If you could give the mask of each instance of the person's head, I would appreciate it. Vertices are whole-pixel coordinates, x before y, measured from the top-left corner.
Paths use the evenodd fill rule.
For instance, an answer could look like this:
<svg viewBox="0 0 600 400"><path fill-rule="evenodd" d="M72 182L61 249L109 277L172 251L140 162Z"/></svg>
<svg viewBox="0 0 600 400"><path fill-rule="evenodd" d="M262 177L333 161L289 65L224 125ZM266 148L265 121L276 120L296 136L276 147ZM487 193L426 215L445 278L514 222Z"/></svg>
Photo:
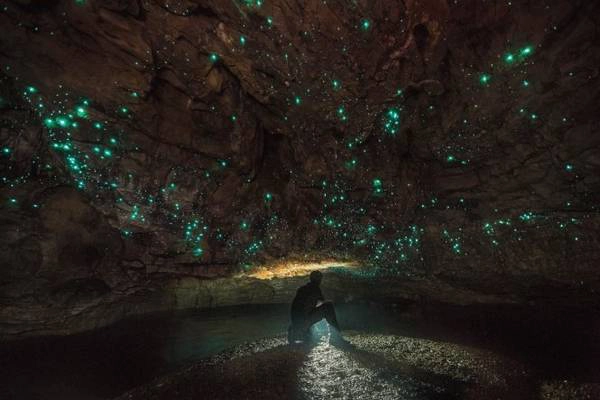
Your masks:
<svg viewBox="0 0 600 400"><path fill-rule="evenodd" d="M317 270L310 272L310 282L314 283L318 285L321 283L323 276L321 272Z"/></svg>

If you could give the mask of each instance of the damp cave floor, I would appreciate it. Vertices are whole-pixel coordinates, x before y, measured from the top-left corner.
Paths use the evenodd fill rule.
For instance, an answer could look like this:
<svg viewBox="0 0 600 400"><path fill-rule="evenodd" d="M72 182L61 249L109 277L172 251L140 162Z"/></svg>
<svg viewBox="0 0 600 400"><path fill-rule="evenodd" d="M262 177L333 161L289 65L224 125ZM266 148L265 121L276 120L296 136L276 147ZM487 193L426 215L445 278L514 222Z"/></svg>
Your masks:
<svg viewBox="0 0 600 400"><path fill-rule="evenodd" d="M415 400L474 399L596 399L600 393L600 384L579 384L566 381L542 381L536 370L508 357L473 347L419 338L347 332L345 335L350 345L341 347L329 344L325 334L309 345L288 345L283 337L266 339L243 345L197 363L185 369L158 379L124 394L118 400L200 399L300 399L304 400L371 399L411 399Z"/></svg>
<svg viewBox="0 0 600 400"><path fill-rule="evenodd" d="M338 307L340 322L347 328L344 334L352 346L339 347L328 344L326 324L317 325L314 344L289 346L283 334L287 325L288 305L239 306L220 309L140 317L94 331L71 336L30 339L8 344L0 344L0 359L5 370L0 376L0 399L59 399L63 400L142 399L390 399L599 399L600 395L598 328L597 312L579 309L545 310L506 306L480 306L384 307L365 304L343 304Z"/></svg>

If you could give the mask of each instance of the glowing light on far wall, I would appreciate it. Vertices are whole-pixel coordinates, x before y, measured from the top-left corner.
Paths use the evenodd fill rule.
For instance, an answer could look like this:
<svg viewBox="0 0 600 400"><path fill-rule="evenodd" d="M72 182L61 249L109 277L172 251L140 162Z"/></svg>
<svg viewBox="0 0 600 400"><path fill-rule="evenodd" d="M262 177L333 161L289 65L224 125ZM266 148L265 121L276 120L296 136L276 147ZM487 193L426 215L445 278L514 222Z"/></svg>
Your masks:
<svg viewBox="0 0 600 400"><path fill-rule="evenodd" d="M339 261L331 259L326 260L316 261L282 261L266 265L262 265L247 275L247 276L257 278L257 279L268 280L275 278L287 278L299 276L307 276L313 271L318 270L325 272L329 269L335 268L348 269L355 269L359 268L359 264L351 261Z"/></svg>

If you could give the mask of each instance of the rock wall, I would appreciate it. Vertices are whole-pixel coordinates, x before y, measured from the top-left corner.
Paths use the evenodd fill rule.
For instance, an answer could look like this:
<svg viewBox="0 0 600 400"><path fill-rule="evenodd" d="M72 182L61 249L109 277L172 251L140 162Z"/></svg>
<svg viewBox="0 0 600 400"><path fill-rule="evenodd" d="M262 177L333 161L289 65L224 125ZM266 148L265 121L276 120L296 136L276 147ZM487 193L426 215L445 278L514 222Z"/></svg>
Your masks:
<svg viewBox="0 0 600 400"><path fill-rule="evenodd" d="M0 2L0 37L1 243L0 297L4 319L43 321L47 313L67 322L69 313L109 299L115 308L138 297L153 305L155 289L178 276L225 277L284 256L341 257L373 266L364 277L394 276L502 299L596 301L598 288L600 167L598 3L586 1L497 2L476 0L370 1L207 0L203 1L80 0Z"/></svg>

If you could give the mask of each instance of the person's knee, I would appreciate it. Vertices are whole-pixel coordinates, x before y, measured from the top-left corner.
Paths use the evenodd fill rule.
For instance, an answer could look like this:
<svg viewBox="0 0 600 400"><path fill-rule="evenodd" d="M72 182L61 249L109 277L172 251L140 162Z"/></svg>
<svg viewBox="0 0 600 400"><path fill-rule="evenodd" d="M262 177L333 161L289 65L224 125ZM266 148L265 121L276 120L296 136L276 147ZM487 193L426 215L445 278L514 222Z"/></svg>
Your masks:
<svg viewBox="0 0 600 400"><path fill-rule="evenodd" d="M325 310L326 315L331 315L335 313L335 310L333 302L330 301L323 304L324 312Z"/></svg>

